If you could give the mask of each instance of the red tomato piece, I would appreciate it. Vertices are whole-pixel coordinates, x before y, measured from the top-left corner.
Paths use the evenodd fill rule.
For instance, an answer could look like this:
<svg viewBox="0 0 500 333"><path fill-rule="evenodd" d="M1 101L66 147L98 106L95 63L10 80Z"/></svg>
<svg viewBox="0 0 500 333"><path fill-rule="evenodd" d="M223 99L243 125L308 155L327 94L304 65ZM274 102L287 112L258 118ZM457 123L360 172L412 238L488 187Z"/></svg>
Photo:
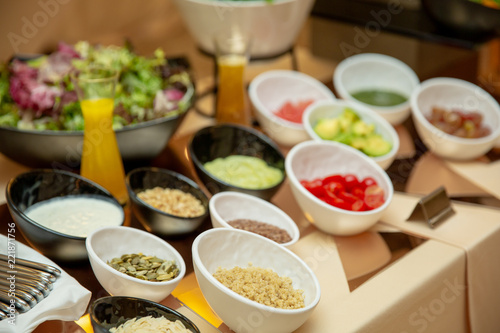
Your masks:
<svg viewBox="0 0 500 333"><path fill-rule="evenodd" d="M376 181L371 177L365 177L361 183L363 188L365 188L365 189L370 186L374 185L378 185Z"/></svg>
<svg viewBox="0 0 500 333"><path fill-rule="evenodd" d="M352 194L358 198L362 200L364 199L365 194L365 190L361 186L359 187L355 187L351 190L351 194Z"/></svg>
<svg viewBox="0 0 500 333"><path fill-rule="evenodd" d="M382 188L377 185L374 185L367 187L365 191L365 196L364 200L365 204L370 208L368 209L374 209L379 207L383 205L385 201L384 196L384 192Z"/></svg>
<svg viewBox="0 0 500 333"><path fill-rule="evenodd" d="M347 202L331 193L327 192L326 201L328 203L331 205L341 209L350 210L350 206Z"/></svg>
<svg viewBox="0 0 500 333"><path fill-rule="evenodd" d="M324 185L328 184L332 182L335 182L340 183L343 185L345 185L345 180L343 176L341 175L332 175L326 177L322 180L323 184Z"/></svg>
<svg viewBox="0 0 500 333"><path fill-rule="evenodd" d="M275 112L277 116L288 121L300 124L302 123L302 115L307 107L315 101L313 100L307 100L303 101L300 101L294 104L292 102L288 101L283 104L279 110Z"/></svg>
<svg viewBox="0 0 500 333"><path fill-rule="evenodd" d="M310 192L317 197L320 197L325 196L325 189L322 184L321 180L315 180L311 181L301 181L301 184Z"/></svg>
<svg viewBox="0 0 500 333"><path fill-rule="evenodd" d="M351 204L359 200L359 198L349 192L344 191L339 193L338 192L338 197Z"/></svg>
<svg viewBox="0 0 500 333"><path fill-rule="evenodd" d="M344 176L345 185L346 189L350 191L352 189L355 187L359 186L359 184L360 184L358 179L355 175L351 174L348 174Z"/></svg>
<svg viewBox="0 0 500 333"><path fill-rule="evenodd" d="M366 210L366 206L363 200L359 199L352 203L351 210L354 211L364 211Z"/></svg>
<svg viewBox="0 0 500 333"><path fill-rule="evenodd" d="M338 195L338 193L346 191L344 185L338 182L331 182L324 185L323 184L323 189L324 187L325 191L333 193L337 195Z"/></svg>

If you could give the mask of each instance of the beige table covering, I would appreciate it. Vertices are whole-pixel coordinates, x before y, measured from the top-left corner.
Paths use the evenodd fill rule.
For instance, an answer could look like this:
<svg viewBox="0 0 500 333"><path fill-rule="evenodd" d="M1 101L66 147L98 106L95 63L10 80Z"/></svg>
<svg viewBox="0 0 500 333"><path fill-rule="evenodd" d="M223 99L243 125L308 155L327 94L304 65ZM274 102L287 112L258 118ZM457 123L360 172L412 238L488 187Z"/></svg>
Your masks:
<svg viewBox="0 0 500 333"><path fill-rule="evenodd" d="M453 171L498 199L500 199L500 160L494 162L488 163L478 161L462 162L445 161L444 163Z"/></svg>
<svg viewBox="0 0 500 333"><path fill-rule="evenodd" d="M500 328L500 316L498 315L500 307L500 285L499 281L500 273L500 210L483 206L455 203L451 203L456 213L432 230L424 223L406 221L419 200L420 197L403 194L396 194L390 207L382 219L384 223L408 233L435 240L462 248L466 252L467 265L466 270L468 305L468 312L471 330L476 333L487 332L497 332Z"/></svg>

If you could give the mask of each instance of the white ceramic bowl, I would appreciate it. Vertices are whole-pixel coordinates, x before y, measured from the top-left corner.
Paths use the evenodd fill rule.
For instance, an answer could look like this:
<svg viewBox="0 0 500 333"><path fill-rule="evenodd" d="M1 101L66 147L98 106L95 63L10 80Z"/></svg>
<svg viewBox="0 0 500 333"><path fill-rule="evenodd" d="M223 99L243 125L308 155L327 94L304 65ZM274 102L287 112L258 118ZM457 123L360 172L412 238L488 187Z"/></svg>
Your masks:
<svg viewBox="0 0 500 333"><path fill-rule="evenodd" d="M383 169L371 159L357 150L346 145L335 142L319 141L306 141L293 147L286 157L285 166L290 182L292 193L307 219L319 229L327 233L337 235L353 235L365 231L374 225L380 218L392 200L394 189L391 181ZM337 208L322 201L308 191L300 184L300 180L311 180L335 174L345 175L354 173L360 181L368 176L373 178L384 191L384 204L373 210L356 212Z"/></svg>
<svg viewBox="0 0 500 333"><path fill-rule="evenodd" d="M440 157L457 160L469 160L481 156L495 146L500 136L500 107L497 101L483 89L469 82L453 78L434 78L423 82L414 92L411 97L412 115L417 132L429 150ZM445 133L430 123L426 117L431 115L433 106L442 107L446 109L460 109L466 111L476 111L483 115L483 124L491 129L491 133L487 136L480 138L462 138Z"/></svg>
<svg viewBox="0 0 500 333"><path fill-rule="evenodd" d="M292 239L288 242L279 244L283 246L289 246L297 242L300 237L299 229L293 219L279 208L268 201L258 198L252 195L230 191L216 193L209 201L209 208L212 224L214 228L222 227L229 228L234 228L227 222L238 219L248 219L256 221L268 223L282 229L286 230Z"/></svg>
<svg viewBox="0 0 500 333"><path fill-rule="evenodd" d="M382 169L387 169L392 163L396 157L400 144L399 137L393 126L387 122L388 121L372 110L360 104L355 103L351 101L340 100L332 101L317 102L308 107L303 114L303 122L305 130L311 138L317 141L326 141L317 135L313 128L320 118L335 118L339 116L343 113L345 108L352 108L366 124L375 124L375 131L381 135L386 140L392 144L392 148L387 154L376 157L371 157Z"/></svg>
<svg viewBox="0 0 500 333"><path fill-rule="evenodd" d="M193 264L197 280L204 297L217 315L235 332L260 333L286 333L293 332L307 320L320 300L320 286L318 280L307 264L291 251L264 237L250 232L229 228L215 228L201 233L194 241L192 246ZM256 267L270 268L280 276L287 276L292 279L294 289L303 289L305 298L305 307L300 309L280 309L264 305L248 299L232 291L213 277L218 267L230 269L236 266L247 267L250 262Z"/></svg>
<svg viewBox="0 0 500 333"><path fill-rule="evenodd" d="M274 114L287 102L295 103L303 101L312 100L316 101L323 100L334 100L336 99L332 91L322 83L314 78L300 72L289 70L271 70L260 74L252 80L249 86L249 97L254 113L262 128L267 134L271 138L280 145L287 146L292 146L298 143L309 139L303 125L282 119Z"/></svg>
<svg viewBox="0 0 500 333"><path fill-rule="evenodd" d="M176 0L175 2L186 24L188 29L200 48L204 51L213 55L214 51L213 38L218 31L238 30L245 34L251 35L252 39L251 56L255 58L262 57L272 57L283 53L291 49L304 23L309 15L314 2L313 0L276 0L269 2L264 0L246 1L185 0Z"/></svg>
<svg viewBox="0 0 500 333"><path fill-rule="evenodd" d="M186 266L182 257L170 244L158 237L148 232L134 228L121 226L119 227L107 227L96 230L87 237L86 242L86 246L91 266L96 277L104 289L112 296L126 296L137 297L150 300L155 302L159 302L166 298L180 282L184 276L186 271ZM166 260L175 260L179 270L179 275L175 278L169 281L161 282L155 282L138 279L127 275L116 270L107 264L107 262L124 254L131 254L140 252L146 255L156 256L161 259Z"/></svg>
<svg viewBox="0 0 500 333"><path fill-rule="evenodd" d="M410 97L413 91L419 84L419 78L411 68L403 62L393 57L380 54L366 53L352 56L347 58L339 63L335 69L333 77L335 89L340 97L364 105L377 112L391 124L396 125L400 124L407 119L410 114ZM407 101L401 104L389 107L381 107L363 103L355 99L351 94L368 89L374 89L395 92L407 97Z"/></svg>

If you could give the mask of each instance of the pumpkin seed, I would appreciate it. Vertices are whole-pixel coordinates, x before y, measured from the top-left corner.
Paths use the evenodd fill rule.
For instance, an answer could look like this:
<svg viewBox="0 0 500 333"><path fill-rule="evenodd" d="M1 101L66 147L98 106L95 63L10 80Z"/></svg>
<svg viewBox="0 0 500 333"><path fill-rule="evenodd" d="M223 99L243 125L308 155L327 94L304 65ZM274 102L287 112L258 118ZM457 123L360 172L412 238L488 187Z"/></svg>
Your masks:
<svg viewBox="0 0 500 333"><path fill-rule="evenodd" d="M106 262L109 266L123 273L136 278L149 281L167 281L179 276L179 269L174 260L165 260L158 258L155 256L146 256L141 253L136 254L125 254L120 257L114 258L110 261Z"/></svg>

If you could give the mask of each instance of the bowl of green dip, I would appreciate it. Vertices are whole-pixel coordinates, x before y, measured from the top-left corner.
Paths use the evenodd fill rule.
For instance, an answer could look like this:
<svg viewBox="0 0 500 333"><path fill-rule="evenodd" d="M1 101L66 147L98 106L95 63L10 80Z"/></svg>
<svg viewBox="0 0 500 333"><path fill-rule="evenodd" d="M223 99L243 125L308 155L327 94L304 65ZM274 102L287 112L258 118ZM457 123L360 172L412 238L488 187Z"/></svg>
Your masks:
<svg viewBox="0 0 500 333"><path fill-rule="evenodd" d="M219 192L231 190L256 196L269 201L280 187L286 178L284 166L284 156L274 142L262 133L247 127L230 124L221 124L204 128L195 133L191 139L188 147L190 158L198 177L210 193L214 194Z"/></svg>
<svg viewBox="0 0 500 333"><path fill-rule="evenodd" d="M355 55L347 58L340 62L336 68L333 75L334 87L339 97L348 100L373 110L393 125L398 125L405 121L410 115L410 97L412 93L420 84L420 80L411 67L399 59L387 55L372 53L364 53Z"/></svg>

